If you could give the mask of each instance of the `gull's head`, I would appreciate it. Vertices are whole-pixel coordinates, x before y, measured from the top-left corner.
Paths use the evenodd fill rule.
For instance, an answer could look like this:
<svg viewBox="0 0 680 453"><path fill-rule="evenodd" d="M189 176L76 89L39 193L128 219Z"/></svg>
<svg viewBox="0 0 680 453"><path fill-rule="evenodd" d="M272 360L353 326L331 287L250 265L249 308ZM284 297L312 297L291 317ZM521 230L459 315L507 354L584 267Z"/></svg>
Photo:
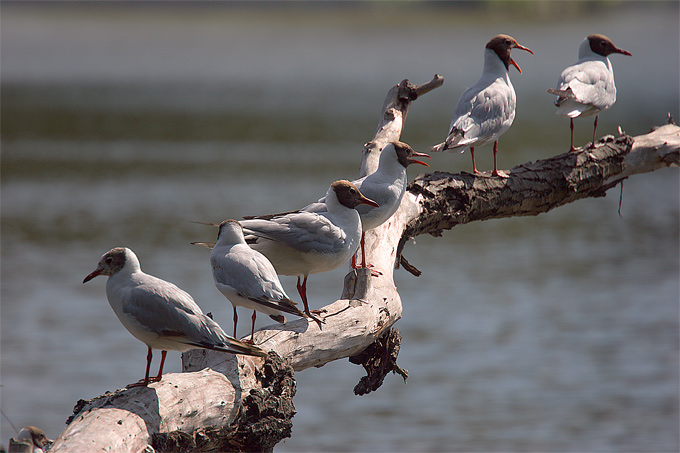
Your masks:
<svg viewBox="0 0 680 453"><path fill-rule="evenodd" d="M375 207L379 207L378 203L365 197L354 184L346 180L340 180L333 183L330 188L332 192L334 192L339 203L348 208L352 209L361 204L366 204Z"/></svg>
<svg viewBox="0 0 680 453"><path fill-rule="evenodd" d="M231 219L227 219L219 224L218 236L217 237L219 242L225 241L231 243L241 242L244 241L243 236L243 229L241 225L238 221Z"/></svg>
<svg viewBox="0 0 680 453"><path fill-rule="evenodd" d="M111 276L115 274L125 267L125 264L134 257L136 258L133 252L129 249L122 247L116 247L105 253L101 258L95 270L85 277L82 283L85 283L99 275Z"/></svg>
<svg viewBox="0 0 680 453"><path fill-rule="evenodd" d="M411 148L411 146L403 142L398 141L394 141L387 145L386 148L391 146L396 153L398 161L402 166L407 167L412 164L418 164L430 167L428 164L420 160L416 159L417 157L424 158L428 158L432 157L429 154L416 152Z"/></svg>
<svg viewBox="0 0 680 453"><path fill-rule="evenodd" d="M509 65L515 66L521 74L522 72L519 66L511 57L511 51L514 47L528 52L533 55L533 53L530 49L519 44L515 39L508 35L500 34L494 37L487 43L486 48L494 51L505 65L506 69L509 69Z"/></svg>
<svg viewBox="0 0 680 453"><path fill-rule="evenodd" d="M617 47L607 36L600 34L591 34L586 38L589 43L590 49L595 53L605 57L613 53L617 53L629 56L631 56L631 53L627 51Z"/></svg>

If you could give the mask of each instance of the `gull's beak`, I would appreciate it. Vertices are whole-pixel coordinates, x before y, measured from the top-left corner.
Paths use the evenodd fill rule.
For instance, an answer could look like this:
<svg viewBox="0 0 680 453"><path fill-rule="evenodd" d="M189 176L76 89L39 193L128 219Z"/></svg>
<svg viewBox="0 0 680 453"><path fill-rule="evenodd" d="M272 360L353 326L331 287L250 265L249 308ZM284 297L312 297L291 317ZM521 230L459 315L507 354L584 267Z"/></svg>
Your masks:
<svg viewBox="0 0 680 453"><path fill-rule="evenodd" d="M625 50L618 48L617 47L614 51L614 53L618 53L629 56L631 56L633 55L629 52Z"/></svg>
<svg viewBox="0 0 680 453"><path fill-rule="evenodd" d="M415 159L411 158L413 157L417 157L430 158L432 157L430 155L425 153L413 152L411 157L409 158L409 162L418 164L423 165L428 167L430 166L426 163L422 161Z"/></svg>
<svg viewBox="0 0 680 453"><path fill-rule="evenodd" d="M84 278L83 283L85 283L89 281L95 277L99 275L101 275L102 270L98 268L96 269Z"/></svg>
<svg viewBox="0 0 680 453"><path fill-rule="evenodd" d="M366 204L370 206L377 207L379 207L379 204L376 202L362 195L360 200L360 204Z"/></svg>
<svg viewBox="0 0 680 453"><path fill-rule="evenodd" d="M514 47L528 52L534 55L533 51L532 51L528 48L519 44L520 43L516 43L516 45ZM520 74L522 73L521 69L517 63L511 58L509 62L511 64L517 68Z"/></svg>

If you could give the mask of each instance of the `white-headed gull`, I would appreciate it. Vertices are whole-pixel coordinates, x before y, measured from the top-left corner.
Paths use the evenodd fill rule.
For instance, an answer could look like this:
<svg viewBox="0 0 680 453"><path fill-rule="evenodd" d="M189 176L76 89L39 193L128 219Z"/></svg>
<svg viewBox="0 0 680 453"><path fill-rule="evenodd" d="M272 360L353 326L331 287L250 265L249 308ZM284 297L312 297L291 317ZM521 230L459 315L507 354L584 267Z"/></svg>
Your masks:
<svg viewBox="0 0 680 453"><path fill-rule="evenodd" d="M85 277L83 284L99 275L105 275L109 277L106 284L106 292L109 303L123 325L133 336L147 345L148 349L146 370L144 379L127 387L146 386L150 382L160 381L167 350L186 351L197 348L210 349L238 354L265 356L265 352L258 347L250 345L228 336L217 323L204 314L190 295L173 284L143 272L138 259L132 250L121 246L104 253L95 270ZM149 379L149 372L152 356L152 349L160 349L162 353L158 375L154 378Z"/></svg>
<svg viewBox="0 0 680 453"><path fill-rule="evenodd" d="M574 118L581 116L585 117L595 115L592 146L594 147L599 112L610 108L616 102L616 90L611 62L608 60L608 55L615 53L631 56L630 52L619 48L606 36L599 34L591 34L584 39L579 46L578 61L573 65L566 68L561 74L556 89L547 89L549 93L557 95L555 103L558 108L556 114L570 118L571 140L570 151L575 150L573 143Z"/></svg>
<svg viewBox="0 0 680 453"><path fill-rule="evenodd" d="M235 220L230 219L222 222L219 226L217 241L211 252L210 259L214 281L217 288L233 305L234 334L236 337L237 315L237 305L253 310L251 332L251 343L253 339L255 321L257 311L267 314L277 322L284 323L286 320L282 312L304 317L309 317L297 308L296 303L289 298L282 286L271 262L261 253L253 249L246 243L241 225Z"/></svg>
<svg viewBox="0 0 680 453"><path fill-rule="evenodd" d="M45 448L53 443L53 440L49 439L43 430L34 426L26 426L21 429L17 435L16 440L21 441L27 441L32 443L32 453L43 453ZM10 451L12 451L12 447L10 444Z"/></svg>
<svg viewBox="0 0 680 453"><path fill-rule="evenodd" d="M399 206L406 190L407 182L406 168L412 164L429 165L416 157L425 157L430 158L429 154L415 152L407 143L396 141L387 144L381 152L378 167L375 172L352 182L361 192L365 196L379 204L379 208L368 205L360 205L356 207L361 219L362 232L378 227L385 222L395 213ZM326 211L325 198L321 198L317 203L313 203L301 210L307 211L318 212ZM362 265L366 267L364 248L364 234L362 233L361 241L362 259Z"/></svg>
<svg viewBox="0 0 680 453"><path fill-rule="evenodd" d="M513 38L507 35L497 35L487 43L484 53L484 64L482 74L475 84L462 94L455 108L452 121L445 141L430 148L435 152L458 149L462 152L469 147L471 152L474 173L479 173L475 165L474 148L493 142L494 170L492 175L506 177L497 168L497 139L508 130L514 121L516 108L516 95L509 77L509 66L514 65L521 74L520 66L511 58L511 49L517 48L533 54L531 50L521 45Z"/></svg>
<svg viewBox="0 0 680 453"><path fill-rule="evenodd" d="M245 219L240 222L246 234L253 237L245 237L251 247L265 255L273 264L278 275L298 276L297 288L303 302L306 313L311 316L306 295L306 283L309 274L320 273L334 270L350 260L358 248L362 233L361 221L356 207L362 204L378 207L378 203L364 196L354 184L345 180L333 182L326 195L326 211L322 212L299 211L262 218Z"/></svg>

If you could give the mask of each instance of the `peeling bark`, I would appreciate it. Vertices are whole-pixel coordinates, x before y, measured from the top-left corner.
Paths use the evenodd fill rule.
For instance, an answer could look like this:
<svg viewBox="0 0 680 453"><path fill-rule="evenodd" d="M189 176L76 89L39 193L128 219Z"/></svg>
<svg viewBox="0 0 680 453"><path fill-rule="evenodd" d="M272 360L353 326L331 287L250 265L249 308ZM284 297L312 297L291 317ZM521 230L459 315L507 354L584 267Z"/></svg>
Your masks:
<svg viewBox="0 0 680 453"><path fill-rule="evenodd" d="M400 349L401 335L397 329L392 328L358 355L349 357L349 361L354 364L362 365L367 372L367 376L361 378L360 382L355 387L353 392L357 395L362 395L367 394L378 389L382 384L386 375L390 372L401 375L405 383L408 377L408 371L401 368L395 363Z"/></svg>

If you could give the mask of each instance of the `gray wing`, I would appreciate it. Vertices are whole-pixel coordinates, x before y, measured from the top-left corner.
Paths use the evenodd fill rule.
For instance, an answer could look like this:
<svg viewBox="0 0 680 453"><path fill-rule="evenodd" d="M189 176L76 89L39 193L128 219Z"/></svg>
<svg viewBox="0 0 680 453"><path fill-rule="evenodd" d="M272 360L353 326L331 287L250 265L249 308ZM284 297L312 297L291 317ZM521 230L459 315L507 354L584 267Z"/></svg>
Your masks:
<svg viewBox="0 0 680 453"><path fill-rule="evenodd" d="M507 122L514 120L515 105L508 86L504 84L492 83L478 91L479 87L473 87L465 92L461 97L454 113L454 119L451 125L450 134L458 131L463 135L456 140L457 146L474 144L478 139L483 139L501 131Z"/></svg>
<svg viewBox="0 0 680 453"><path fill-rule="evenodd" d="M615 102L616 96L616 90L612 73L603 62L597 61L589 61L572 66L564 70L560 77L556 88L561 91L571 91L574 100L584 104L590 104L602 110L609 108ZM558 98L557 103L562 102L568 98Z"/></svg>
<svg viewBox="0 0 680 453"><path fill-rule="evenodd" d="M322 213L301 211L267 221L257 219L241 221L241 223L246 233L281 243L296 250L303 252L331 253L342 247L346 241L346 234L342 229L337 227Z"/></svg>
<svg viewBox="0 0 680 453"><path fill-rule="evenodd" d="M250 355L261 355L265 353L259 348L255 348L228 336L216 322L204 315L198 306L190 295L173 284L148 275L149 280L138 286L133 288L125 295L122 310L124 314L133 318L147 330L161 337L167 337L176 342L196 347Z"/></svg>
<svg viewBox="0 0 680 453"><path fill-rule="evenodd" d="M295 302L290 299L281 285L273 265L266 257L246 245L238 245L232 247L228 255L217 250L211 256L211 263L215 282L232 287L243 297L272 308L301 316L305 315L296 306Z"/></svg>

